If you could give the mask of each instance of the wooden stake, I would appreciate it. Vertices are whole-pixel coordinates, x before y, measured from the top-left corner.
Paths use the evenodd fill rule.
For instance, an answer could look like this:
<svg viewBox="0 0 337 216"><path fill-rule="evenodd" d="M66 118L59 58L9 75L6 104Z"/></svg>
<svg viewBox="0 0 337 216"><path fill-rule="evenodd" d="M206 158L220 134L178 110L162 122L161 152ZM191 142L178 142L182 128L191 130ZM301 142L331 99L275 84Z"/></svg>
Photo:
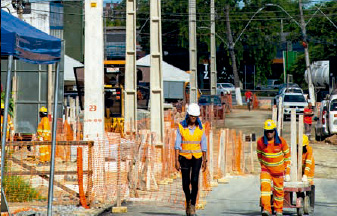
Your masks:
<svg viewBox="0 0 337 216"><path fill-rule="evenodd" d="M302 177L302 163L303 143L303 120L304 116L302 115L299 116L298 129L298 159L297 176L297 180L300 181L301 181Z"/></svg>
<svg viewBox="0 0 337 216"><path fill-rule="evenodd" d="M210 180L213 181L214 174L213 161L213 132L211 129L209 136L209 168L210 176Z"/></svg>
<svg viewBox="0 0 337 216"><path fill-rule="evenodd" d="M290 174L291 178L291 181L297 181L297 153L296 148L297 150L297 145L296 140L297 142L296 124L296 111L293 107L291 110L291 170Z"/></svg>
<svg viewBox="0 0 337 216"><path fill-rule="evenodd" d="M283 117L283 110L282 99L280 96L278 107L278 116L277 127L277 131L280 136L281 134L282 125Z"/></svg>
<svg viewBox="0 0 337 216"><path fill-rule="evenodd" d="M253 151L253 147L252 134L250 134L250 146L251 160L251 173L254 173L254 157L255 155Z"/></svg>
<svg viewBox="0 0 337 216"><path fill-rule="evenodd" d="M275 123L276 125L277 123L277 109L276 105L273 106L272 115L272 119Z"/></svg>

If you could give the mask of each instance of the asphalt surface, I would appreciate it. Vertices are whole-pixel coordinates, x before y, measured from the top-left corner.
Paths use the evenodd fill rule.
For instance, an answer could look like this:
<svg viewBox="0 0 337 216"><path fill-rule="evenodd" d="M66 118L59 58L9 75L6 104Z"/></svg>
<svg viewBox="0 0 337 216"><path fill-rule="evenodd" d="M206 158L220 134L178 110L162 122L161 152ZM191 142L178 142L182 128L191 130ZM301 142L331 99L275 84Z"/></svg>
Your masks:
<svg viewBox="0 0 337 216"><path fill-rule="evenodd" d="M213 190L206 199L207 203L204 210L197 211L197 214L201 216L211 216L224 215L228 216L261 215L259 205L260 189L259 176L240 176L231 178L229 184L220 185L217 187L213 188ZM336 191L337 179L315 179L316 189L315 216L333 216L337 215L337 195ZM161 205L157 206L155 202L141 203L135 202L133 203L127 203L128 209L128 213L122 214L127 216L136 215L184 215L184 209L179 206L167 206ZM284 209L284 216L293 216L297 215L295 209ZM103 215L105 216L116 215L106 211Z"/></svg>

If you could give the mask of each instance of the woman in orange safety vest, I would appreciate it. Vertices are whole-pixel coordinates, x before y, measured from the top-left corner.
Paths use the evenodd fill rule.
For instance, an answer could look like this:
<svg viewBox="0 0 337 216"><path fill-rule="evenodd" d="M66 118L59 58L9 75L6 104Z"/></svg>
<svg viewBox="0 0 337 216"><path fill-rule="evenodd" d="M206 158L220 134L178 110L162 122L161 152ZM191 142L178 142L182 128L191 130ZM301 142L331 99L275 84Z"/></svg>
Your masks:
<svg viewBox="0 0 337 216"><path fill-rule="evenodd" d="M184 190L186 201L186 214L192 216L196 215L195 207L198 191L198 187L199 173L201 166L204 172L205 171L207 161L206 157L207 147L207 141L205 133L205 128L202 124L199 118L200 114L200 108L197 104L193 103L188 106L187 113L185 120L180 123L177 132L177 136L175 144L175 166L178 171L181 170L182 176L183 192Z"/></svg>

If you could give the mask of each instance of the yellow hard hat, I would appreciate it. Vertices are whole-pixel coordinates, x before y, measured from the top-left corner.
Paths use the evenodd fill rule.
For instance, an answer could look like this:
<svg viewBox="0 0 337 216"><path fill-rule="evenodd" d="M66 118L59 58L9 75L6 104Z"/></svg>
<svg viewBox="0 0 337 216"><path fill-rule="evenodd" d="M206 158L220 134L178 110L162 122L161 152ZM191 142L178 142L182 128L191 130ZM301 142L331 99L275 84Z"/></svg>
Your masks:
<svg viewBox="0 0 337 216"><path fill-rule="evenodd" d="M303 134L303 146L305 146L309 145L309 140L307 135Z"/></svg>
<svg viewBox="0 0 337 216"><path fill-rule="evenodd" d="M264 126L264 130L272 130L276 128L276 125L274 121L270 119L269 119L265 121Z"/></svg>
<svg viewBox="0 0 337 216"><path fill-rule="evenodd" d="M47 108L43 106L44 107L41 107L39 112L43 112L43 113L47 112Z"/></svg>
<svg viewBox="0 0 337 216"><path fill-rule="evenodd" d="M1 109L4 109L4 104L5 103L1 102Z"/></svg>

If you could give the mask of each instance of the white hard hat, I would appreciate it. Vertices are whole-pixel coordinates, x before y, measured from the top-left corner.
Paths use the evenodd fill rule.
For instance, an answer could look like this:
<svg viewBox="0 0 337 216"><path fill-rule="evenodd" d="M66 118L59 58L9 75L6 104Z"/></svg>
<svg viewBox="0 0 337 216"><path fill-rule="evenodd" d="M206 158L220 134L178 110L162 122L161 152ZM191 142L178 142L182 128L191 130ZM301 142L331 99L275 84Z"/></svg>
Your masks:
<svg viewBox="0 0 337 216"><path fill-rule="evenodd" d="M189 105L187 111L188 114L192 116L200 116L200 108L198 104L194 103L193 103Z"/></svg>

